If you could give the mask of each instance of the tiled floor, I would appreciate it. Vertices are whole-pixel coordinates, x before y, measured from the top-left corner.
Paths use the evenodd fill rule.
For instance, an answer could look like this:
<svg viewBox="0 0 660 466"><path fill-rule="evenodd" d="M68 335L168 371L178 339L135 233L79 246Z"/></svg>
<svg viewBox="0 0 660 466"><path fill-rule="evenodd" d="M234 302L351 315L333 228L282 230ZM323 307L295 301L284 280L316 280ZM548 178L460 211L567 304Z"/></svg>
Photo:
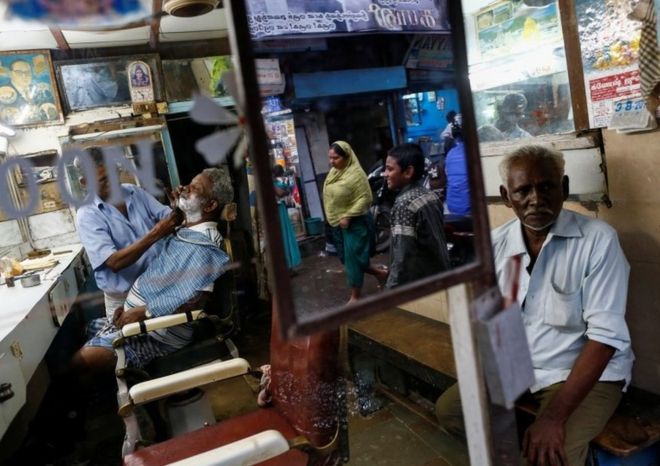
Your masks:
<svg viewBox="0 0 660 466"><path fill-rule="evenodd" d="M349 464L357 466L377 465L436 466L446 466L451 464L446 459L448 454L457 454L454 448L448 443L443 435L434 425L403 407L390 401L384 408L367 418L363 418L356 414L349 421L351 457Z"/></svg>

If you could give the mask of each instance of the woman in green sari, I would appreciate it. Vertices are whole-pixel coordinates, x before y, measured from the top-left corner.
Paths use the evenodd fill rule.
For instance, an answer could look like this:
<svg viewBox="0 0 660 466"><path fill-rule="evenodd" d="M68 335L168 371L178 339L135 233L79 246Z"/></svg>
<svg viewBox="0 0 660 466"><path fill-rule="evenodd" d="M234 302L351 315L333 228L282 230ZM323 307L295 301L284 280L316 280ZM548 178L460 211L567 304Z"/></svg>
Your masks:
<svg viewBox="0 0 660 466"><path fill-rule="evenodd" d="M285 182L283 166L275 164L272 170L275 190L277 200L278 212L286 261L288 269L291 271L301 263L301 256L295 233L289 217L285 199L290 194L290 186Z"/></svg>
<svg viewBox="0 0 660 466"><path fill-rule="evenodd" d="M372 200L372 193L366 176L351 146L346 141L337 141L331 145L328 153L331 169L324 183L323 198L326 218L332 229L332 237L340 259L345 267L348 284L351 290L350 303L360 298L365 272L374 275L382 286L387 277L387 269L375 267L370 264L370 256L374 249L374 238L373 223L369 210Z"/></svg>

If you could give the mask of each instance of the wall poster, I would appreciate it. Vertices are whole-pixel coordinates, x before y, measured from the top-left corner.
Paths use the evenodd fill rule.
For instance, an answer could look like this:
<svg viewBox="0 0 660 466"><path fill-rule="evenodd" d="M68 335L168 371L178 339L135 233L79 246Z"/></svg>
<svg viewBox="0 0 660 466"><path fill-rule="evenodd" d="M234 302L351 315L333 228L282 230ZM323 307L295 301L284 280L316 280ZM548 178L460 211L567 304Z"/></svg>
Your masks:
<svg viewBox="0 0 660 466"><path fill-rule="evenodd" d="M605 127L609 126L612 115L615 102L625 98L634 98L640 96L640 74L636 66L621 72L590 73L585 75L590 127L594 128Z"/></svg>
<svg viewBox="0 0 660 466"><path fill-rule="evenodd" d="M628 2L612 2L604 0L576 0L576 12L582 57L590 128L606 127L610 124L615 102L625 98L634 98L640 96L640 76L638 67L639 45L642 23L626 18L630 10Z"/></svg>

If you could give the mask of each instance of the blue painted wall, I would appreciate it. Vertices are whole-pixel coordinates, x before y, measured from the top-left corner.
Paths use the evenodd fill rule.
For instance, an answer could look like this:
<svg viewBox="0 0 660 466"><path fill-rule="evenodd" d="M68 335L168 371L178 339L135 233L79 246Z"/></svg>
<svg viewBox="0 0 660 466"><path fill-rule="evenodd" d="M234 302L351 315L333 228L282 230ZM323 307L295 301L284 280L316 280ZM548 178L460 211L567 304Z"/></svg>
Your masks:
<svg viewBox="0 0 660 466"><path fill-rule="evenodd" d="M352 94L402 89L407 86L406 69L402 66L391 67L356 69L310 73L293 73L293 81L296 99L313 98L327 96Z"/></svg>
<svg viewBox="0 0 660 466"><path fill-rule="evenodd" d="M419 102L420 107L422 124L418 126L410 126L406 127L404 137L405 141L416 142L419 137L426 136L430 137L434 142L440 142L439 138L440 134L447 124L446 115L449 111L453 110L460 114L458 99L458 93L454 89L436 91L436 101L430 102L428 92L423 92L423 100ZM444 106L442 110L437 109L437 100L444 99Z"/></svg>

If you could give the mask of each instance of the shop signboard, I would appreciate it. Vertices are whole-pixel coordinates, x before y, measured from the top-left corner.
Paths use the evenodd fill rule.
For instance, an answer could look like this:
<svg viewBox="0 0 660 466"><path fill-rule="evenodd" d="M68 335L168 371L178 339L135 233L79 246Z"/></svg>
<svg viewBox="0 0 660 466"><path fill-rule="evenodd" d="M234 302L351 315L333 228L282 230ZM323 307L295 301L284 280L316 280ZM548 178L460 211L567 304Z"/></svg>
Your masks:
<svg viewBox="0 0 660 466"><path fill-rule="evenodd" d="M285 80L280 68L278 59L256 59L255 62L256 71L261 95L266 96L278 95L283 93L285 89Z"/></svg>
<svg viewBox="0 0 660 466"><path fill-rule="evenodd" d="M307 52L318 52L328 50L327 41L325 38L308 37L309 38L300 38L295 41L284 39L274 39L266 41L261 41L253 43L253 49L255 53L265 54L272 53L284 53Z"/></svg>
<svg viewBox="0 0 660 466"><path fill-rule="evenodd" d="M413 40L407 52L405 60L405 67L409 69L442 70L453 70L453 57L452 46L450 36L428 35L416 35Z"/></svg>
<svg viewBox="0 0 660 466"><path fill-rule="evenodd" d="M318 0L314 1L304 0L247 0L248 22L251 34L255 38L259 38L305 34L326 34L381 31L382 32L450 32L447 14L446 0Z"/></svg>

